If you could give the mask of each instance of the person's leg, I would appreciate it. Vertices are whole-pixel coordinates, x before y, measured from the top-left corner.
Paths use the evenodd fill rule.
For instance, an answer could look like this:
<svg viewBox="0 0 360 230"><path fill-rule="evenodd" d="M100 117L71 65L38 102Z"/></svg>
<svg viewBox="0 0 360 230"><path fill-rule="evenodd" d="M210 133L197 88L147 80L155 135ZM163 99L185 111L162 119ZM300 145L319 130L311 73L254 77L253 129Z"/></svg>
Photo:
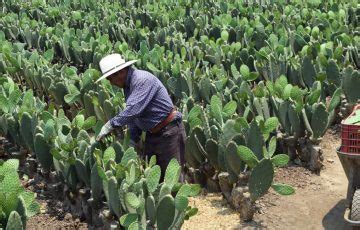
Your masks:
<svg viewBox="0 0 360 230"><path fill-rule="evenodd" d="M184 139L185 135L182 123L178 124L169 126L164 128L165 129L158 134L147 134L145 144L145 153L148 158L156 154L157 163L161 169L161 181L163 181L168 163L174 158L177 159L180 165L184 165L184 146L185 142ZM183 177L181 175L181 180Z"/></svg>
<svg viewBox="0 0 360 230"><path fill-rule="evenodd" d="M179 163L180 163L182 169L181 173L180 182L185 182L185 173L184 169L185 165L185 148L186 134L185 129L182 122L180 123L179 138L179 149L180 159Z"/></svg>

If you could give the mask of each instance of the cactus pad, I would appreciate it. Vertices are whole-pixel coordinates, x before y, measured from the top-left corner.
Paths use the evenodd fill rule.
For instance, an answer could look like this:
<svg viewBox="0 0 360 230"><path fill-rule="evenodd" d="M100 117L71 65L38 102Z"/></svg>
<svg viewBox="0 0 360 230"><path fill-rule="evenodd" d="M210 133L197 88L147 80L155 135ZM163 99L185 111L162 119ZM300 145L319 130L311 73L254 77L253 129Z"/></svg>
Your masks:
<svg viewBox="0 0 360 230"><path fill-rule="evenodd" d="M121 215L121 210L119 196L117 185L117 182L115 177L110 177L108 181L108 195L109 197L108 201L110 209L117 217L120 217Z"/></svg>
<svg viewBox="0 0 360 230"><path fill-rule="evenodd" d="M249 189L251 196L252 199L255 200L259 198L266 193L271 186L272 182L273 182L274 172L273 165L270 159L263 159L252 171L250 176L249 183Z"/></svg>
<svg viewBox="0 0 360 230"><path fill-rule="evenodd" d="M24 229L23 226L22 221L20 216L16 211L12 211L9 216L7 224L5 230L19 230Z"/></svg>
<svg viewBox="0 0 360 230"><path fill-rule="evenodd" d="M159 184L160 179L161 175L161 170L160 166L156 165L150 169L150 170L147 176L146 177L146 184L149 192L152 193L156 190Z"/></svg>
<svg viewBox="0 0 360 230"><path fill-rule="evenodd" d="M50 154L50 149L51 149L49 145L42 134L38 133L37 135L36 133L34 144L35 142L35 152L36 156L40 163L43 168L48 171L52 167L53 163L53 157L51 153Z"/></svg>
<svg viewBox="0 0 360 230"><path fill-rule="evenodd" d="M151 225L154 225L156 220L156 212L155 201L154 197L150 195L150 196L147 197L146 202L145 209L146 207L146 214L149 220Z"/></svg>
<svg viewBox="0 0 360 230"><path fill-rule="evenodd" d="M156 218L157 220L157 226L159 230L165 230L169 229L169 228L173 222L175 215L175 205L174 200L171 195L166 195L161 199L157 208Z"/></svg>
<svg viewBox="0 0 360 230"><path fill-rule="evenodd" d="M315 105L313 113L311 119L311 127L313 131L313 138L316 139L322 137L326 130L328 126L328 116L329 116L325 106L323 103L319 103Z"/></svg>

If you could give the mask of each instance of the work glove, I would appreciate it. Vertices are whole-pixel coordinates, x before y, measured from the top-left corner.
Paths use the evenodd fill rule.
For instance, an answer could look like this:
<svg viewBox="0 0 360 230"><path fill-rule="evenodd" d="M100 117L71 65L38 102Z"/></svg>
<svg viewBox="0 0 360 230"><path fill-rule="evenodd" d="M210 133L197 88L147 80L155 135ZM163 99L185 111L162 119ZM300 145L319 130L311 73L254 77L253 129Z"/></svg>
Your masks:
<svg viewBox="0 0 360 230"><path fill-rule="evenodd" d="M109 120L101 129L101 130L96 139L98 141L99 141L107 135L112 131L114 130L114 129L111 124Z"/></svg>

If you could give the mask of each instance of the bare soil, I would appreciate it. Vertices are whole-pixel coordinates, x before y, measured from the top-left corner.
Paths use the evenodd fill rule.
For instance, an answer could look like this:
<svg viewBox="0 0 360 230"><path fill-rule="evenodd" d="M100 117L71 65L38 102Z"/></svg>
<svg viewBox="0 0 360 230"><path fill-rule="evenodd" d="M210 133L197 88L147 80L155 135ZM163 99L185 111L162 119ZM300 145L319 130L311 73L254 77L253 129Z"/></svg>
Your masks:
<svg viewBox="0 0 360 230"><path fill-rule="evenodd" d="M252 222L244 223L240 223L239 215L222 199L221 194L215 194L193 198L190 203L194 206L199 208L199 213L184 224L184 229L351 229L345 222L343 218L345 207L345 200L348 182L336 153L336 149L340 144L340 138L331 131L328 131L324 137L321 146L323 150L324 162L324 167L319 176L302 167L293 166L277 169L275 181L289 184L295 187L296 193L290 196L281 196L272 191L268 192L264 197L257 202L259 209Z"/></svg>
<svg viewBox="0 0 360 230"><path fill-rule="evenodd" d="M78 229L82 230L84 229L88 229L88 224L78 218L74 218L70 213L70 210L64 205L63 198L60 193L58 197L45 190L46 185L44 181L38 174L32 179L26 179L22 178L22 182L25 188L28 190L35 192L37 196L37 200L40 204L40 213L30 218L27 222L26 229L30 230L45 229L57 230L64 229L73 230Z"/></svg>
<svg viewBox="0 0 360 230"><path fill-rule="evenodd" d="M37 200L40 204L41 208L40 213L30 218L27 222L26 229L30 230L45 229L57 230L60 229L67 229L71 230L78 229L88 229L87 223L81 221L77 218L73 218L71 214L66 209L62 201L48 195L45 197L40 197L38 192Z"/></svg>
<svg viewBox="0 0 360 230"><path fill-rule="evenodd" d="M26 229L31 230L45 229L58 230L66 229L70 230L77 229L88 229L86 223L83 223L78 220L80 219L73 220L70 214L65 216L65 218L61 220L56 216L52 216L48 214L44 213L46 214L40 214L33 217L28 220Z"/></svg>

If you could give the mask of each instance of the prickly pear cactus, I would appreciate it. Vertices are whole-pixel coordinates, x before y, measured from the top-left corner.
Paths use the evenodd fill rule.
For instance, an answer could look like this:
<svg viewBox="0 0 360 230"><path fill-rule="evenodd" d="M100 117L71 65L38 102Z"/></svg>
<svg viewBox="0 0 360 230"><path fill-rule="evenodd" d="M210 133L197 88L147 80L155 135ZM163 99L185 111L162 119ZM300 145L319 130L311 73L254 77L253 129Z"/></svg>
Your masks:
<svg viewBox="0 0 360 230"><path fill-rule="evenodd" d="M316 79L316 73L315 68L311 61L311 59L307 56L305 56L303 60L302 67L302 76L305 83L308 88L311 88Z"/></svg>
<svg viewBox="0 0 360 230"><path fill-rule="evenodd" d="M110 101L111 100L105 100L103 105L104 109L103 108L105 116L107 120L109 120L114 117L116 112L114 106Z"/></svg>
<svg viewBox="0 0 360 230"><path fill-rule="evenodd" d="M160 201L157 208L156 216L157 224L157 228L160 230L167 230L172 225L175 215L175 203L173 197L170 195L165 195Z"/></svg>
<svg viewBox="0 0 360 230"><path fill-rule="evenodd" d="M206 143L205 148L208 155L208 159L211 165L218 169L220 168L218 162L218 143L215 141L211 139L208 139Z"/></svg>
<svg viewBox="0 0 360 230"><path fill-rule="evenodd" d="M151 193L155 192L155 191L157 188L158 187L161 175L161 170L160 166L156 165L151 168L146 176L146 183L148 191Z"/></svg>
<svg viewBox="0 0 360 230"><path fill-rule="evenodd" d="M20 128L20 132L24 142L29 149L33 151L34 151L34 140L32 130L32 118L30 114L26 112L25 111L22 115L21 119Z"/></svg>
<svg viewBox="0 0 360 230"><path fill-rule="evenodd" d="M86 186L90 186L90 175L88 173L86 165L80 159L76 159L75 161L75 165L77 176Z"/></svg>
<svg viewBox="0 0 360 230"><path fill-rule="evenodd" d="M273 180L274 174L273 164L272 163L270 159L265 159L264 157L264 159L260 161L258 165L252 170L249 181L249 189L251 196L252 199L255 200L259 198L266 193L271 186Z"/></svg>
<svg viewBox="0 0 360 230"><path fill-rule="evenodd" d="M21 138L19 134L19 130L20 128L18 122L14 117L11 116L7 118L8 129L8 133L9 133L11 138L14 143L22 143Z"/></svg>
<svg viewBox="0 0 360 230"><path fill-rule="evenodd" d="M48 171L52 167L53 163L53 157L51 153L50 152L51 148L44 138L43 134L39 133L37 135L36 133L34 144L35 142L35 152L36 156L40 163L42 168L43 168Z"/></svg>
<svg viewBox="0 0 360 230"><path fill-rule="evenodd" d="M226 163L228 169L232 171L230 172L236 175L236 176L240 174L241 170L243 170L245 166L244 162L241 159L237 150L237 146L235 142L231 141L228 145L226 149L225 155L225 159Z"/></svg>
<svg viewBox="0 0 360 230"><path fill-rule="evenodd" d="M65 104L64 96L69 93L64 83L63 82L59 82L55 84L50 88L50 90L57 104L61 105Z"/></svg>
<svg viewBox="0 0 360 230"><path fill-rule="evenodd" d="M291 124L292 133L296 138L302 136L305 130L304 126L301 119L300 120L300 115L296 112L295 107L296 106L290 105L289 108L288 115L290 124Z"/></svg>
<svg viewBox="0 0 360 230"><path fill-rule="evenodd" d="M326 70L327 80L329 80L329 81L337 86L340 86L341 81L341 77L338 65L336 64L335 60L330 60L327 65Z"/></svg>
<svg viewBox="0 0 360 230"><path fill-rule="evenodd" d="M26 204L22 196L19 196L18 201L18 205L16 209L16 210L18 213L20 215L23 227L26 228L27 217L26 212Z"/></svg>
<svg viewBox="0 0 360 230"><path fill-rule="evenodd" d="M115 177L111 177L108 182L108 190L109 198L108 202L110 207L110 210L118 217L122 216L121 215L121 209L120 204L119 195L117 187L117 182Z"/></svg>
<svg viewBox="0 0 360 230"><path fill-rule="evenodd" d="M329 115L324 104L323 103L319 103L314 106L314 108L313 113L311 119L311 125L313 132L313 138L316 139L317 139L323 136L328 126L329 120Z"/></svg>
<svg viewBox="0 0 360 230"><path fill-rule="evenodd" d="M146 203L145 208L146 206L146 211L147 219L151 220L150 221L150 225L153 226L155 225L156 219L156 211L155 200L153 196L151 195L146 198Z"/></svg>
<svg viewBox="0 0 360 230"><path fill-rule="evenodd" d="M98 173L98 172L96 164L94 164L91 170L91 175L90 179L91 191L92 197L95 203L99 203L101 202L102 186L102 180Z"/></svg>
<svg viewBox="0 0 360 230"><path fill-rule="evenodd" d="M17 211L12 211L10 214L6 225L6 229L4 230L22 230L23 228L23 226L22 221L20 216Z"/></svg>
<svg viewBox="0 0 360 230"><path fill-rule="evenodd" d="M186 141L185 148L185 158L189 165L195 168L198 168L200 164L204 162L205 161L205 157L200 151L196 143L195 137L192 133L187 139Z"/></svg>
<svg viewBox="0 0 360 230"><path fill-rule="evenodd" d="M342 86L343 90L346 97L348 101L352 104L357 102L360 98L360 92L359 88L360 82L360 73L358 70L354 70L352 67L348 67L343 71Z"/></svg>
<svg viewBox="0 0 360 230"><path fill-rule="evenodd" d="M87 92L85 95L84 93L83 99L84 103L84 107L86 115L86 117L94 116L95 114L94 108L92 103L92 99L91 97Z"/></svg>
<svg viewBox="0 0 360 230"><path fill-rule="evenodd" d="M253 120L250 126L250 128L248 132L247 145L255 154L258 159L260 160L263 158L262 147L264 144L263 136L260 129L255 120Z"/></svg>
<svg viewBox="0 0 360 230"><path fill-rule="evenodd" d="M169 163L166 170L164 180L165 184L172 190L173 186L179 181L180 174L181 172L181 168L177 160L176 159L172 159Z"/></svg>

